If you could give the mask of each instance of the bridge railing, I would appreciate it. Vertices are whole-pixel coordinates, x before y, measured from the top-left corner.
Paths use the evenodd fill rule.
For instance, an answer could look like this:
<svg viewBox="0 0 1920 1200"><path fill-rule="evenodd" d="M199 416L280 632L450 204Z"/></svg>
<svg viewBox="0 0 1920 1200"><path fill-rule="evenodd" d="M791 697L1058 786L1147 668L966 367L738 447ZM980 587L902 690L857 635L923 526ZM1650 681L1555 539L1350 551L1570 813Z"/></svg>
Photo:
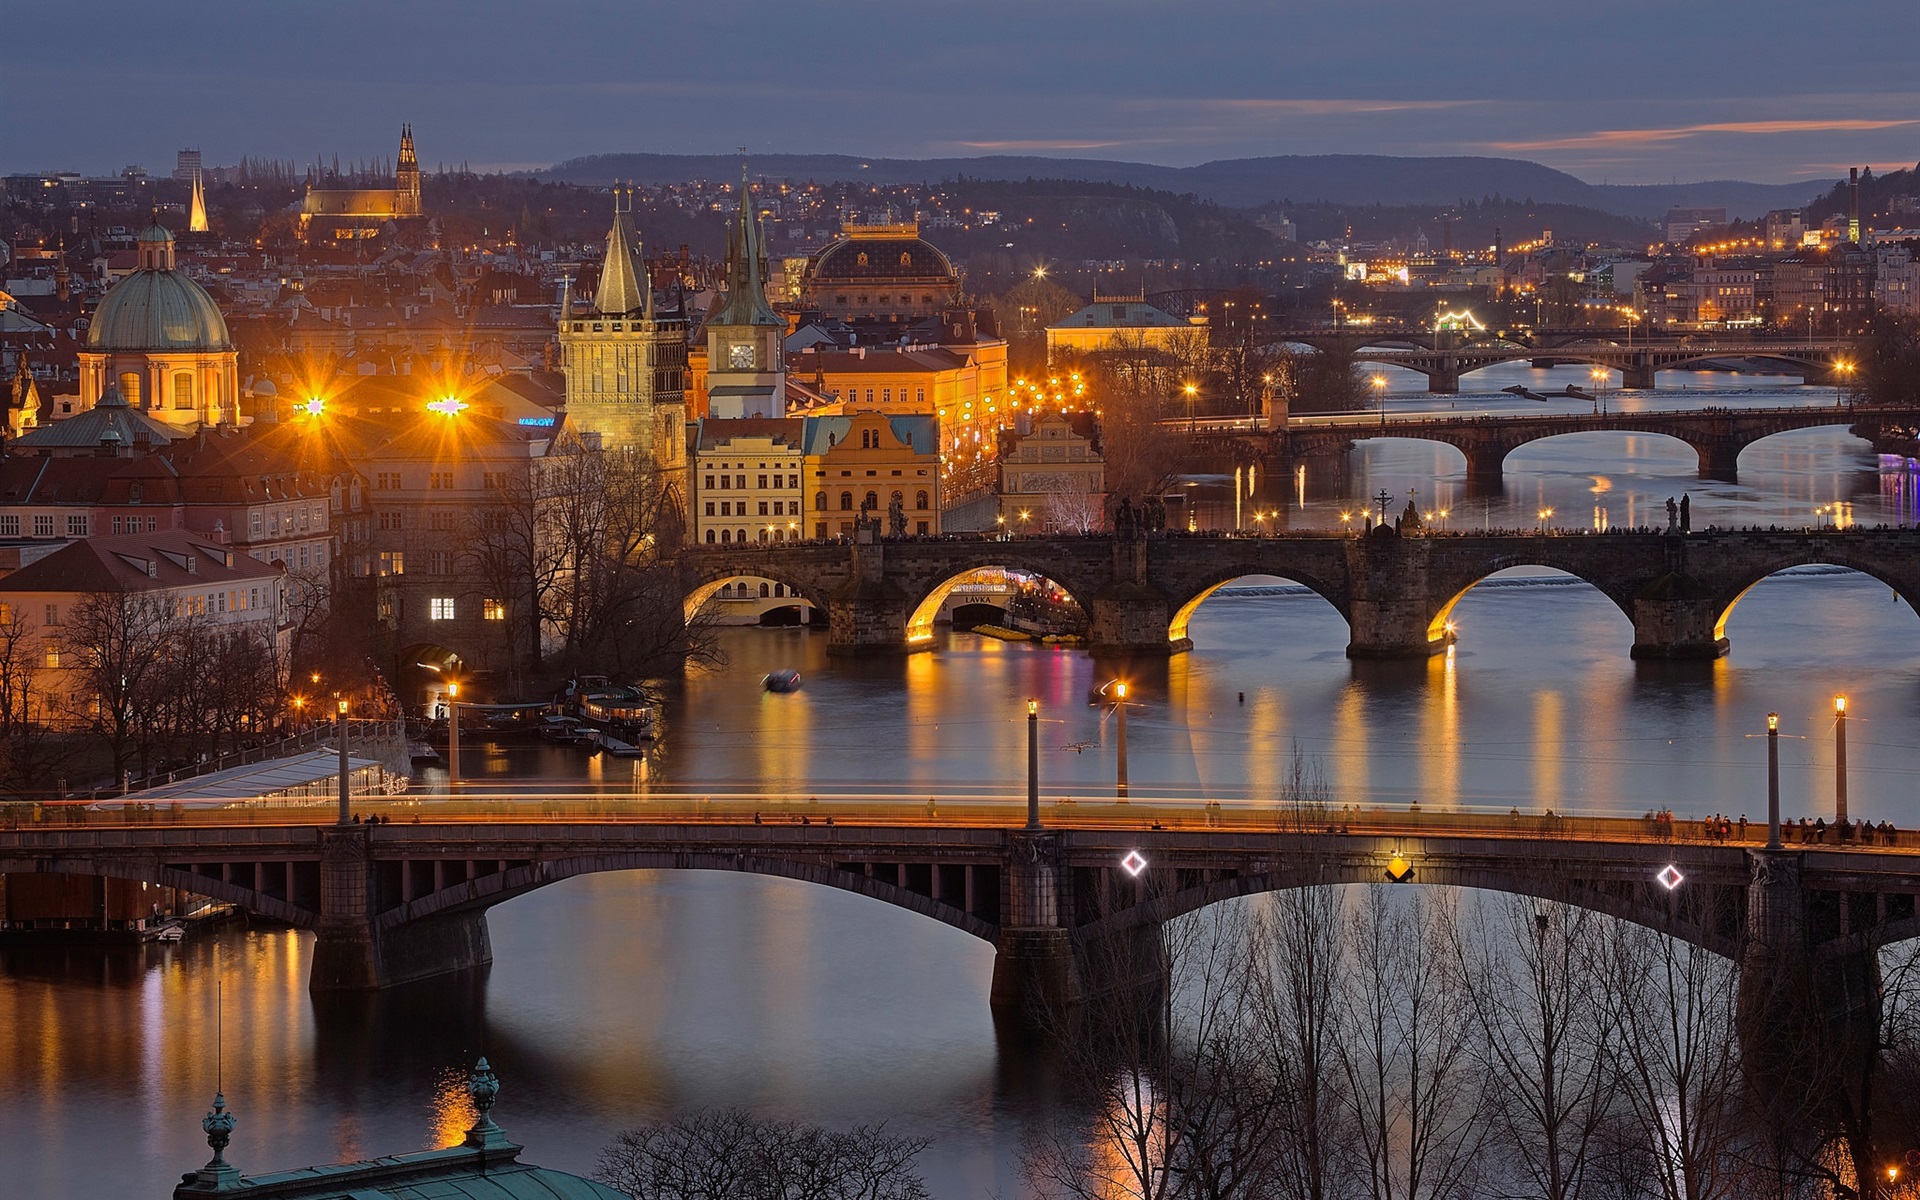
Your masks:
<svg viewBox="0 0 1920 1200"><path fill-rule="evenodd" d="M1533 839L1664 844L1765 844L1765 823L1707 821L1656 816L1624 817L1352 805L1304 807L1195 798L1122 801L1103 796L1066 796L1042 805L1043 824L1052 829L1165 830ZM761 797L742 795L643 797L569 794L438 797L404 794L392 797L362 795L353 797L354 815L396 825L492 824L793 825L845 828L1018 828L1024 823L1025 799L1010 794L1004 800L970 796L950 799L889 796ZM332 825L338 813L332 798L307 801L142 803L119 801L0 805L0 830L44 831L173 828L204 830ZM1875 832L1857 841L1828 828L1819 844L1879 849L1920 849L1920 831ZM1799 828L1791 826L1787 840L1802 845Z"/></svg>
<svg viewBox="0 0 1920 1200"><path fill-rule="evenodd" d="M236 767L261 763L290 756L318 746L334 744L335 724L330 720L315 723L288 736L256 745L243 747L190 763L137 776L129 775L110 783L102 783L86 789L68 791L60 799L90 802L166 785ZM363 740L403 745L405 740L405 722L364 719L349 719L350 741L357 745Z"/></svg>

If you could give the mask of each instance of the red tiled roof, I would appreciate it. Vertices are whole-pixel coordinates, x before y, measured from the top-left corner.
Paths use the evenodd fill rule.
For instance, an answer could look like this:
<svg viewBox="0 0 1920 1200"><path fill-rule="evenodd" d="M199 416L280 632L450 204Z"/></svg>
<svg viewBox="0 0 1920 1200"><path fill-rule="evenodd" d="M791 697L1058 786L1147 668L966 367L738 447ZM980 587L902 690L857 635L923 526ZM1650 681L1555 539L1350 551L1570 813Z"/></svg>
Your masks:
<svg viewBox="0 0 1920 1200"><path fill-rule="evenodd" d="M0 590L9 593L77 593L164 590L192 586L214 587L278 577L282 569L253 559L230 546L218 545L203 537L185 532L154 533L90 538L76 542L5 577Z"/></svg>

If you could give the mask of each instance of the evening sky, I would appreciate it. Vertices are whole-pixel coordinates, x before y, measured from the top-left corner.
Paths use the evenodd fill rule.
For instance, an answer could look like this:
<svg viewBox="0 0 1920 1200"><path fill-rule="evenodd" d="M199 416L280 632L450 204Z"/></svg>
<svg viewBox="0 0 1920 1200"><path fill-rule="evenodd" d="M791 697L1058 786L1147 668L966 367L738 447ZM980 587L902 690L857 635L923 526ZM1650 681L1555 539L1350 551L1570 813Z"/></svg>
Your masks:
<svg viewBox="0 0 1920 1200"><path fill-rule="evenodd" d="M200 146L211 165L248 154L297 160L391 156L400 122L414 124L424 163L519 169L602 152L828 152L903 157L1022 153L1182 164L1268 154L1494 155L1533 159L1598 182L1831 177L1849 164L1907 167L1920 158L1920 4L1913 0L1712 0L1342 0L1310 3L1245 0L970 0L964 4L861 0L329 0L325 3L201 0L172 4L6 0L0 63L0 170L170 168L177 147Z"/></svg>

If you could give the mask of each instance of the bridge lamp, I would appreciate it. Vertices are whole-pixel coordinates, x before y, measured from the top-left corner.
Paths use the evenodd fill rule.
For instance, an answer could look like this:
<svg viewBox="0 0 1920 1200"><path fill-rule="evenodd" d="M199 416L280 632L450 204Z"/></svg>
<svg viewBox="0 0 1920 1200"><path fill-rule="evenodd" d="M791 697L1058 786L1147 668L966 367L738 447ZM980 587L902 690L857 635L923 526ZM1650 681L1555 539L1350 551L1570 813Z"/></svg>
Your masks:
<svg viewBox="0 0 1920 1200"><path fill-rule="evenodd" d="M1138 878L1148 866L1148 860L1136 849L1131 851L1121 860L1120 865L1131 877Z"/></svg>
<svg viewBox="0 0 1920 1200"><path fill-rule="evenodd" d="M1390 859L1386 867L1385 875L1389 882L1400 883L1407 882L1413 878L1414 872L1413 864L1401 854L1396 852Z"/></svg>
<svg viewBox="0 0 1920 1200"><path fill-rule="evenodd" d="M1686 877L1673 864L1667 864L1656 875L1656 880L1670 892L1678 888Z"/></svg>

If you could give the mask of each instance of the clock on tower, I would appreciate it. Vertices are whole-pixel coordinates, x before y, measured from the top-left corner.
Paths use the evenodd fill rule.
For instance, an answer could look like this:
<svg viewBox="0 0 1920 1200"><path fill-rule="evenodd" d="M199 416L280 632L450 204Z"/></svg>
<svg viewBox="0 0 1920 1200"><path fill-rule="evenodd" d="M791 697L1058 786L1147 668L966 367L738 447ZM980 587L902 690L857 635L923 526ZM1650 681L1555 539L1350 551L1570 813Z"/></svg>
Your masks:
<svg viewBox="0 0 1920 1200"><path fill-rule="evenodd" d="M740 370L752 370L755 366L755 346L751 343L734 343L728 347L728 364L731 369Z"/></svg>

